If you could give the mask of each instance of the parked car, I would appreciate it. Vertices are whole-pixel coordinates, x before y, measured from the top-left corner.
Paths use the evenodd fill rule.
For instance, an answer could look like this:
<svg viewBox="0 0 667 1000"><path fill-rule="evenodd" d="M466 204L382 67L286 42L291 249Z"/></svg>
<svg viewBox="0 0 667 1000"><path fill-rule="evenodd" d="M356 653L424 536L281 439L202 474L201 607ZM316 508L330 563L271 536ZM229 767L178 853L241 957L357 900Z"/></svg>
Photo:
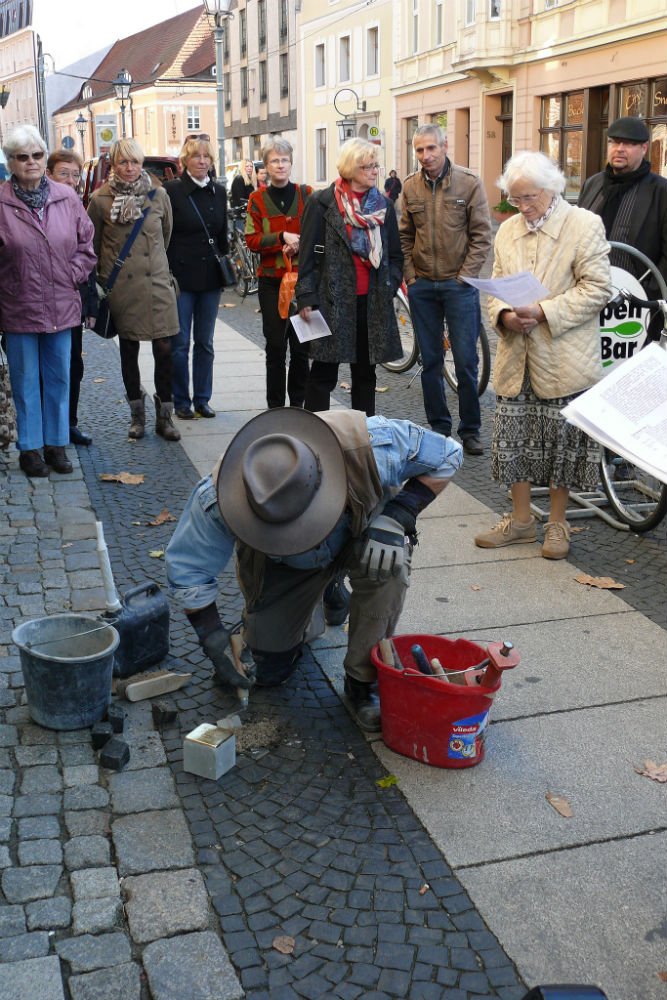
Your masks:
<svg viewBox="0 0 667 1000"><path fill-rule="evenodd" d="M83 167L81 181L81 194L84 207L88 205L90 198L95 190L100 187L106 180L110 170L110 163L108 153L86 161ZM181 172L180 162L177 157L165 156L146 156L142 166L162 183L179 176Z"/></svg>

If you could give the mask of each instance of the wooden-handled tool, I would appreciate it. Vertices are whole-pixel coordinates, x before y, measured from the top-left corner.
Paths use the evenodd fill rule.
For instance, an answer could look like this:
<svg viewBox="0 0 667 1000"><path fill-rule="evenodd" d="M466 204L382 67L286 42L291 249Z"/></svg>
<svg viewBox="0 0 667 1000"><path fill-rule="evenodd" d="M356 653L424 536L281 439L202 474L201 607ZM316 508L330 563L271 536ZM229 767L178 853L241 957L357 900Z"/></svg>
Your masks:
<svg viewBox="0 0 667 1000"><path fill-rule="evenodd" d="M378 645L381 660L386 665L402 671L403 667L394 644L392 640L386 638L381 640Z"/></svg>
<svg viewBox="0 0 667 1000"><path fill-rule="evenodd" d="M243 639L239 633L233 633L230 637L230 645L234 656L235 666L237 670L242 676L247 677L247 674L241 658L244 647ZM243 709L248 708L249 694L249 689L238 687L236 692Z"/></svg>

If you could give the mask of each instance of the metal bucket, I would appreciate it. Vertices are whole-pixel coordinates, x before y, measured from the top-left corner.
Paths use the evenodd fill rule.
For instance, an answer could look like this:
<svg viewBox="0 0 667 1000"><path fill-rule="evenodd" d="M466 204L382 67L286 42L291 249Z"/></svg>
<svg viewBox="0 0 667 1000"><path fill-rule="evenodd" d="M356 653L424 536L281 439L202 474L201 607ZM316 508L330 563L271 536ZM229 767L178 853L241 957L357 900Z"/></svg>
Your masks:
<svg viewBox="0 0 667 1000"><path fill-rule="evenodd" d="M19 649L29 710L33 721L45 727L57 730L72 730L91 726L103 717L110 702L114 653L119 643L119 635L113 626L91 617L65 613L22 623L13 630L12 639Z"/></svg>

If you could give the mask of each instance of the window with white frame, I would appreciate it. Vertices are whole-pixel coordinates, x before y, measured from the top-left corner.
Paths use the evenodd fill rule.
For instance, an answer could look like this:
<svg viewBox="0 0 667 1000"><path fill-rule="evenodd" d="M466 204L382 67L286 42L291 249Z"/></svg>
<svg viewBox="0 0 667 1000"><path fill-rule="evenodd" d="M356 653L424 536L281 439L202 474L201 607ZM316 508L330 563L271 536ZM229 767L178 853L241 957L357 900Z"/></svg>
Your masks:
<svg viewBox="0 0 667 1000"><path fill-rule="evenodd" d="M501 0L489 0L489 20L497 20L500 18L501 8Z"/></svg>
<svg viewBox="0 0 667 1000"><path fill-rule="evenodd" d="M349 81L350 77L351 58L350 57L350 35L344 35L339 40L339 82L344 82Z"/></svg>
<svg viewBox="0 0 667 1000"><path fill-rule="evenodd" d="M557 6L557 0L545 0L544 5L544 9L547 10L553 8Z"/></svg>
<svg viewBox="0 0 667 1000"><path fill-rule="evenodd" d="M379 27L367 28L366 43L366 76L372 76L376 75L380 72L379 61Z"/></svg>
<svg viewBox="0 0 667 1000"><path fill-rule="evenodd" d="M289 70L288 55L284 53L280 55L280 89L281 97L286 97L289 93Z"/></svg>
<svg viewBox="0 0 667 1000"><path fill-rule="evenodd" d="M316 131L316 182L325 182L327 179L327 132L326 128L318 128Z"/></svg>
<svg viewBox="0 0 667 1000"><path fill-rule="evenodd" d="M411 33L412 45L412 50L413 54L419 52L419 0L413 0L412 5L412 12L411 25L412 29Z"/></svg>
<svg viewBox="0 0 667 1000"><path fill-rule="evenodd" d="M326 60L325 43L320 43L315 46L315 87L323 87L326 83Z"/></svg>
<svg viewBox="0 0 667 1000"><path fill-rule="evenodd" d="M441 46L444 41L444 0L435 0L435 46Z"/></svg>
<svg viewBox="0 0 667 1000"><path fill-rule="evenodd" d="M267 101L267 62L263 59L259 64L259 98L261 102Z"/></svg>
<svg viewBox="0 0 667 1000"><path fill-rule="evenodd" d="M187 106L187 128L189 132L199 130L200 128L200 106Z"/></svg>
<svg viewBox="0 0 667 1000"><path fill-rule="evenodd" d="M465 0L465 25L470 26L474 24L476 20L476 0Z"/></svg>
<svg viewBox="0 0 667 1000"><path fill-rule="evenodd" d="M240 83L241 105L245 107L248 103L248 71L247 67L241 67L240 72Z"/></svg>

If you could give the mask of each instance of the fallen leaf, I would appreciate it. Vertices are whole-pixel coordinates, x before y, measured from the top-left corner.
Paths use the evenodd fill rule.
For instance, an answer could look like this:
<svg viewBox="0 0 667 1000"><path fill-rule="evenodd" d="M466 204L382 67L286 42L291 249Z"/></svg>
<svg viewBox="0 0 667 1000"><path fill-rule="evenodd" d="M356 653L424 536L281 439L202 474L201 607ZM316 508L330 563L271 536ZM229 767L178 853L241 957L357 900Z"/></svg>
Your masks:
<svg viewBox="0 0 667 1000"><path fill-rule="evenodd" d="M376 783L379 786L384 788L392 786L398 784L398 779L393 775L389 775L385 777L377 780Z"/></svg>
<svg viewBox="0 0 667 1000"><path fill-rule="evenodd" d="M278 936L273 940L272 945L275 950L285 955L293 953L295 945L295 941L292 937L285 935L281 936Z"/></svg>
<svg viewBox="0 0 667 1000"><path fill-rule="evenodd" d="M667 982L667 971L662 970L658 972L658 976L663 982Z"/></svg>
<svg viewBox="0 0 667 1000"><path fill-rule="evenodd" d="M483 588L481 586L473 585L471 586L471 590L476 591L481 591Z"/></svg>
<svg viewBox="0 0 667 1000"><path fill-rule="evenodd" d="M633 765L634 769L639 775L648 777L660 783L667 783L667 763L660 765L648 758L645 760L643 768L638 768Z"/></svg>
<svg viewBox="0 0 667 1000"><path fill-rule="evenodd" d="M106 382L106 380L105 378L101 378L97 377L99 378L94 378L93 381L94 383L99 384Z"/></svg>
<svg viewBox="0 0 667 1000"><path fill-rule="evenodd" d="M584 531L588 531L590 529L586 526L571 526L570 529L570 533L576 533Z"/></svg>
<svg viewBox="0 0 667 1000"><path fill-rule="evenodd" d="M73 543L71 542L65 542L62 547L65 548L71 547Z"/></svg>
<svg viewBox="0 0 667 1000"><path fill-rule="evenodd" d="M625 589L625 585L614 581L611 577L593 577L587 574L583 573L573 579L581 584L600 589Z"/></svg>
<svg viewBox="0 0 667 1000"><path fill-rule="evenodd" d="M164 548L159 550L150 550L148 554L150 558L162 558L165 553Z"/></svg>
<svg viewBox="0 0 667 1000"><path fill-rule="evenodd" d="M625 559L625 561L626 563L631 565L634 564L635 560L636 559L627 558L629 559Z"/></svg>
<svg viewBox="0 0 667 1000"><path fill-rule="evenodd" d="M101 481L117 482L125 484L135 485L142 484L145 479L145 474L134 474L125 471L116 474L106 473L100 474Z"/></svg>
<svg viewBox="0 0 667 1000"><path fill-rule="evenodd" d="M223 304L225 308L234 308L236 307L235 303L227 302L226 302Z"/></svg>
<svg viewBox="0 0 667 1000"><path fill-rule="evenodd" d="M561 815L566 818L570 818L574 816L569 800L564 796L550 793L546 793L546 799L555 810Z"/></svg>
<svg viewBox="0 0 667 1000"><path fill-rule="evenodd" d="M155 519L146 523L150 526L159 526L167 522L176 520L175 517L170 514L166 508L162 508L162 509Z"/></svg>
<svg viewBox="0 0 667 1000"><path fill-rule="evenodd" d="M347 391L351 391L351 386L347 383L342 381L339 385L341 389L342 388Z"/></svg>
<svg viewBox="0 0 667 1000"><path fill-rule="evenodd" d="M259 308L257 308L253 311L257 314L261 313L261 309Z"/></svg>
<svg viewBox="0 0 667 1000"><path fill-rule="evenodd" d="M423 896L430 888L430 884L426 883L419 889L419 894Z"/></svg>
<svg viewBox="0 0 667 1000"><path fill-rule="evenodd" d="M389 391L390 387L388 386L380 387L376 387L375 391L379 393L383 393Z"/></svg>

